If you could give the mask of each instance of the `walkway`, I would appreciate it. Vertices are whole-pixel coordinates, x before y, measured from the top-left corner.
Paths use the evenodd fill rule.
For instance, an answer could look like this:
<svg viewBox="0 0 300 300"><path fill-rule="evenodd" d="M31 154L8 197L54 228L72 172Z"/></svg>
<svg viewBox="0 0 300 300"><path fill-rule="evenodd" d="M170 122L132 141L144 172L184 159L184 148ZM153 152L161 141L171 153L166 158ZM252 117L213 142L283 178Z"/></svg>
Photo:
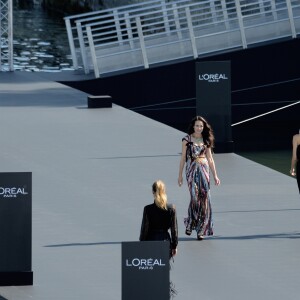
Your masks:
<svg viewBox="0 0 300 300"><path fill-rule="evenodd" d="M145 2L77 15L65 17L66 28L74 67L82 66L87 74L93 69L96 78L112 73L127 72L137 69L148 68L156 65L172 63L181 60L189 60L213 55L222 52L227 52L272 42L276 40L296 38L300 31L300 8L299 1L289 0L255 0L250 2L241 0L214 1L206 0L202 1L182 0L167 1L163 0L153 0Z"/></svg>
<svg viewBox="0 0 300 300"><path fill-rule="evenodd" d="M179 294L175 299L228 300L293 300L298 299L300 290L299 278L300 260L300 201L295 179L233 154L216 154L215 158L222 184L219 188L212 185L212 195L215 230L215 237L200 242L184 235L183 218L187 210L188 200L187 185L180 188L176 185L179 161L180 141L184 133L116 105L109 109L86 109L87 95L55 82L55 74L15 72L11 73L0 73L0 107L1 147L0 163L2 171L33 171L33 261L34 285L25 287L0 287L0 295L9 300L73 300L92 299L121 300L121 241L134 241L138 239L143 207L152 201L151 183L159 177L166 182L170 202L177 204L180 240L179 249L171 275ZM74 80L75 75L66 73L58 75Z"/></svg>

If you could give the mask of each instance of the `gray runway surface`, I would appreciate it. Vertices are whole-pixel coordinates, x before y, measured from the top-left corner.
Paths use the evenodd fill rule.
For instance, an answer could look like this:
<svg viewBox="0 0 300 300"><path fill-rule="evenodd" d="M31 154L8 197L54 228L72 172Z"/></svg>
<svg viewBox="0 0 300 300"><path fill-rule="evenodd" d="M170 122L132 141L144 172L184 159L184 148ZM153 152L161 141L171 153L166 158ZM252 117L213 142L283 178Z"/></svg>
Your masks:
<svg viewBox="0 0 300 300"><path fill-rule="evenodd" d="M121 300L121 241L138 241L143 206L152 202L151 185L157 178L166 182L169 201L177 206L180 242L171 277L178 292L176 300L196 299L207 300L299 300L300 284L300 200L295 180L289 177L234 154L215 154L216 165L222 183L220 187L211 186L212 202L215 230L215 236L198 242L195 235L187 238L184 234L183 218L186 214L189 198L186 184L180 188L176 186L182 139L184 133L116 105L111 108L99 109L86 109L87 95L55 82L39 73L16 72L12 73L0 73L0 112L1 146L0 164L2 172L33 172L33 250L32 255L34 278L34 285L25 287L0 287L0 296L10 300L77 300L88 299Z"/></svg>

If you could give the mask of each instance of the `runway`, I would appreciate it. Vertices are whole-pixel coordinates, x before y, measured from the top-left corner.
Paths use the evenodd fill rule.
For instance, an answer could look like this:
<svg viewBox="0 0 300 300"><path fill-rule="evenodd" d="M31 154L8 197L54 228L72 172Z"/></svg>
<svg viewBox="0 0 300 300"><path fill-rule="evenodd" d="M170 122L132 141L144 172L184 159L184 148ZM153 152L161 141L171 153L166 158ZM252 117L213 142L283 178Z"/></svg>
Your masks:
<svg viewBox="0 0 300 300"><path fill-rule="evenodd" d="M161 179L166 183L169 202L174 203L177 208L179 229L179 248L170 276L178 292L175 300L197 299L206 300L295 300L299 298L300 286L300 199L295 179L275 171L234 154L214 154L221 186L212 186L211 191L215 236L199 242L194 234L191 238L184 235L183 219L187 212L189 197L187 186L177 187L177 180L182 138L185 133L114 104L112 108L87 109L87 94L57 83L63 75L50 75L22 72L0 73L1 172L32 172L33 184L33 214L32 267L34 279L34 286L0 287L0 295L6 300L79 300L86 299L121 300L121 241L138 241L143 208L147 204L152 202L151 185L157 179Z"/></svg>

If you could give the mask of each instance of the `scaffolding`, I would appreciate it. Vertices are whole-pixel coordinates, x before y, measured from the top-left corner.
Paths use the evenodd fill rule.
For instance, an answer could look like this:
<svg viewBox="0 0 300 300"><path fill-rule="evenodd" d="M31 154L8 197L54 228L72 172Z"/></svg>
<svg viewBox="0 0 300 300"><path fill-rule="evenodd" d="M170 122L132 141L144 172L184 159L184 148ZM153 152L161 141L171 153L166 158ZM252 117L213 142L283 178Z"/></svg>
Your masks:
<svg viewBox="0 0 300 300"><path fill-rule="evenodd" d="M0 0L0 71L13 71L14 67L13 66L13 20L12 22L13 16L12 12L13 8L12 0Z"/></svg>

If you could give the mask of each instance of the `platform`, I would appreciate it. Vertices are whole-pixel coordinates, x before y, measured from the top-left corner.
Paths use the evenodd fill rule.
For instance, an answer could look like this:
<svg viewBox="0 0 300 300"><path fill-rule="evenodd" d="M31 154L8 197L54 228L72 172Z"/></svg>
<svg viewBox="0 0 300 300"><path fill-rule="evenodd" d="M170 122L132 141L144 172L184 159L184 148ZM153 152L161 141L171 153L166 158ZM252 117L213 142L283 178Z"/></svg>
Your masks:
<svg viewBox="0 0 300 300"><path fill-rule="evenodd" d="M2 172L32 172L33 192L33 251L32 255L34 286L0 287L0 295L7 300L73 300L92 299L121 300L121 242L138 240L144 205L152 202L151 185L157 179L165 180L169 201L177 206L179 229L179 248L171 274L172 280L178 292L176 300L196 299L207 300L293 300L298 299L300 290L299 278L300 262L300 199L295 179L277 172L234 154L216 154L215 159L221 183L219 187L212 186L211 191L215 236L198 242L195 235L188 237L184 235L183 219L186 214L189 198L186 184L179 189L177 180L182 138L184 133L114 104L111 108L87 109L87 94L65 86L36 73L15 72L11 73L0 73L0 110L1 148L0 163Z"/></svg>

